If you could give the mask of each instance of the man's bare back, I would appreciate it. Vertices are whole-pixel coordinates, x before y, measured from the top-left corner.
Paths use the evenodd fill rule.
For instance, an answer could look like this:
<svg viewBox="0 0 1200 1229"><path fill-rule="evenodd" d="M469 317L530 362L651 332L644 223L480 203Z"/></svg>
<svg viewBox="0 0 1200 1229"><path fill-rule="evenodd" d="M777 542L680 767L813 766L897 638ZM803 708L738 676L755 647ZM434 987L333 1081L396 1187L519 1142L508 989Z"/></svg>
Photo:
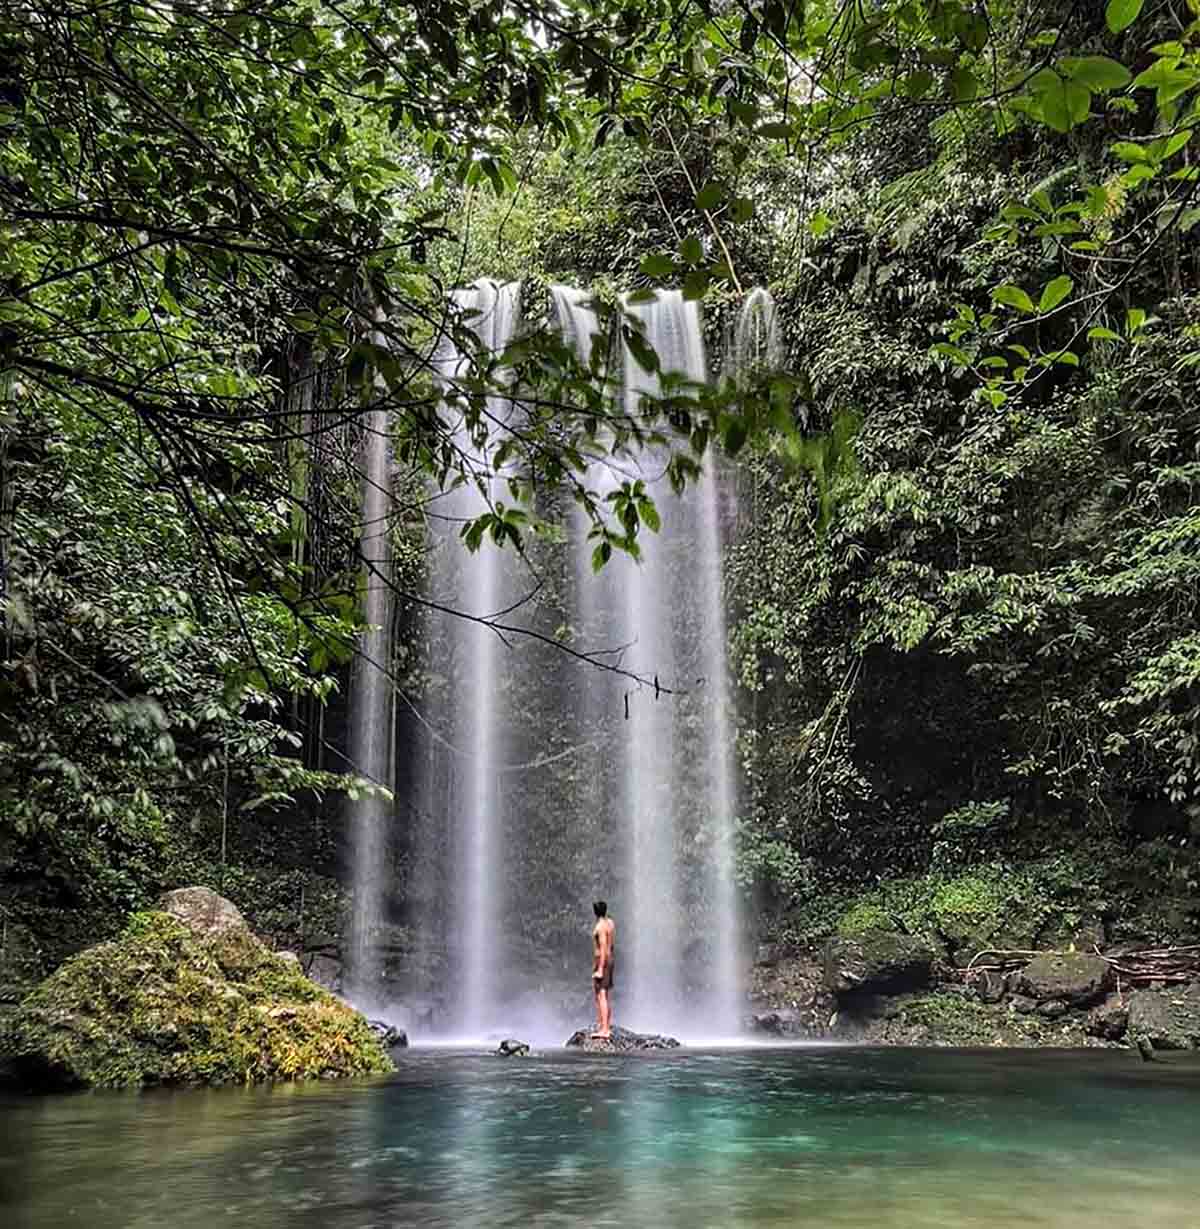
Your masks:
<svg viewBox="0 0 1200 1229"><path fill-rule="evenodd" d="M615 923L607 915L607 904L600 900L593 905L597 920L593 930L593 945L594 953L592 979L597 1011L597 1025L594 1036L602 1038L611 1037L612 1021L611 1001L610 997L613 985L615 938Z"/></svg>

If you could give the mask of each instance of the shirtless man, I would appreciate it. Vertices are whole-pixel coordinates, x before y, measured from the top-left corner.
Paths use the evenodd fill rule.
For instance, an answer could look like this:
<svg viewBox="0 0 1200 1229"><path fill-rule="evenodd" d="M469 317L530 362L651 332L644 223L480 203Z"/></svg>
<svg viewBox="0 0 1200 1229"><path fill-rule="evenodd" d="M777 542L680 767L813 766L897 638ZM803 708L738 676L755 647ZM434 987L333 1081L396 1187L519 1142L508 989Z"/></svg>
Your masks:
<svg viewBox="0 0 1200 1229"><path fill-rule="evenodd" d="M614 945L615 925L607 915L607 902L597 900L593 906L596 922L593 932L594 960L592 976L597 1015L597 1027L592 1037L600 1039L611 1039L612 1031L611 991L613 985Z"/></svg>

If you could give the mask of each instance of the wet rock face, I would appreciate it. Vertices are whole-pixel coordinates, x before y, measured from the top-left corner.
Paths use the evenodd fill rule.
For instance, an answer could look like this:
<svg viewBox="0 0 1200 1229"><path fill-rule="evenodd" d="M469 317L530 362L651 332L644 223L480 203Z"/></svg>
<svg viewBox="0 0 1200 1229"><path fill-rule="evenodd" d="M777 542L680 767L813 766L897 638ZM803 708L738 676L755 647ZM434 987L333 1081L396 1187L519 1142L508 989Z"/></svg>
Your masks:
<svg viewBox="0 0 1200 1229"><path fill-rule="evenodd" d="M370 1027L384 1049L390 1052L408 1047L409 1043L407 1033L403 1030L381 1020L369 1020Z"/></svg>
<svg viewBox="0 0 1200 1229"><path fill-rule="evenodd" d="M892 993L920 988L928 984L935 953L926 943L915 937L884 931L869 931L852 937L840 937L829 940L824 952L824 979L826 988L838 995Z"/></svg>
<svg viewBox="0 0 1200 1229"><path fill-rule="evenodd" d="M1081 953L1047 954L1035 957L1018 975L1017 986L1021 993L1042 1003L1060 1001L1071 1006L1087 1005L1103 997L1111 980L1110 965L1100 957Z"/></svg>
<svg viewBox="0 0 1200 1229"><path fill-rule="evenodd" d="M642 1051L656 1051L676 1049L680 1044L677 1039L658 1034L642 1034L614 1026L611 1038L593 1038L591 1029L579 1029L565 1043L567 1048L598 1053L620 1053Z"/></svg>
<svg viewBox="0 0 1200 1229"><path fill-rule="evenodd" d="M834 996L825 988L823 964L818 954L799 951L785 951L781 945L763 945L767 950L761 950L751 972L748 990L748 1013L742 1018L742 1028L747 1034L771 1037L818 1038L826 1035L828 1022L835 1011Z"/></svg>
<svg viewBox="0 0 1200 1229"><path fill-rule="evenodd" d="M1158 1049L1178 1049L1200 1048L1200 983L1192 983L1184 987L1160 992L1139 989L1128 997L1128 1034L1133 1040L1147 1039Z"/></svg>
<svg viewBox="0 0 1200 1229"><path fill-rule="evenodd" d="M807 1035L810 1030L806 1020L799 1011L791 1008L779 1008L754 1013L746 1018L744 1025L747 1032L760 1035L781 1038Z"/></svg>
<svg viewBox="0 0 1200 1229"><path fill-rule="evenodd" d="M1110 1041L1116 1041L1125 1035L1129 1017L1128 1006L1115 994L1109 996L1091 1011L1085 1026L1086 1031L1091 1035Z"/></svg>
<svg viewBox="0 0 1200 1229"><path fill-rule="evenodd" d="M158 901L157 909L177 919L198 935L205 936L223 933L230 930L246 930L247 925L239 910L231 902L210 889L198 886L172 890L163 894Z"/></svg>

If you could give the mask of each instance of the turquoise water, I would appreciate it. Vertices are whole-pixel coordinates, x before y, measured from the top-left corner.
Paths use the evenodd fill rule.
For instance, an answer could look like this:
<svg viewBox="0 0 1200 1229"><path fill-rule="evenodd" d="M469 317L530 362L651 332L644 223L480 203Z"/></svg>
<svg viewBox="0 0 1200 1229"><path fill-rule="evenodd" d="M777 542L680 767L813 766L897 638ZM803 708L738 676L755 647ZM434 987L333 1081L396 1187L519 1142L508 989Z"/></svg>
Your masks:
<svg viewBox="0 0 1200 1229"><path fill-rule="evenodd" d="M397 1075L384 1080L258 1089L79 1095L0 1101L0 1223L8 1229L77 1225L106 1229L297 1226L303 1229L360 1229L409 1226L825 1226L982 1229L1009 1227L1195 1229L1200 1223L1200 1056L1174 1055L1161 1065L1142 1066L1127 1052L890 1050L811 1048L614 1057L548 1053L519 1061L462 1051L412 1050Z"/></svg>

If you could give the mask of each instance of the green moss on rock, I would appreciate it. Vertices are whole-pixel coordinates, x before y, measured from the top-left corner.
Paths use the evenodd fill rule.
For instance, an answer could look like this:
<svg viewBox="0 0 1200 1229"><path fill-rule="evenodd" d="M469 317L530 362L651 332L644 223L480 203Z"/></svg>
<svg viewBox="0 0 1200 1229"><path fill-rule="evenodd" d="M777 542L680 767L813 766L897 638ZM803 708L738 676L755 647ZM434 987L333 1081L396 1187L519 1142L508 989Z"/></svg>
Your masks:
<svg viewBox="0 0 1200 1229"><path fill-rule="evenodd" d="M858 901L842 916L837 925L837 933L842 936L851 937L874 931L886 931L894 929L895 923L887 910L875 903L868 901Z"/></svg>
<svg viewBox="0 0 1200 1229"><path fill-rule="evenodd" d="M928 982L934 957L934 951L919 938L880 930L831 939L826 945L824 953L824 981L827 988L837 994L879 994L921 986Z"/></svg>
<svg viewBox="0 0 1200 1229"><path fill-rule="evenodd" d="M232 928L203 936L165 912L136 913L120 938L86 950L64 964L22 1003L7 1043L21 1075L37 1084L123 1087L156 1084L250 1082L373 1074L393 1069L364 1017L304 976L295 963L276 956L245 928Z"/></svg>

